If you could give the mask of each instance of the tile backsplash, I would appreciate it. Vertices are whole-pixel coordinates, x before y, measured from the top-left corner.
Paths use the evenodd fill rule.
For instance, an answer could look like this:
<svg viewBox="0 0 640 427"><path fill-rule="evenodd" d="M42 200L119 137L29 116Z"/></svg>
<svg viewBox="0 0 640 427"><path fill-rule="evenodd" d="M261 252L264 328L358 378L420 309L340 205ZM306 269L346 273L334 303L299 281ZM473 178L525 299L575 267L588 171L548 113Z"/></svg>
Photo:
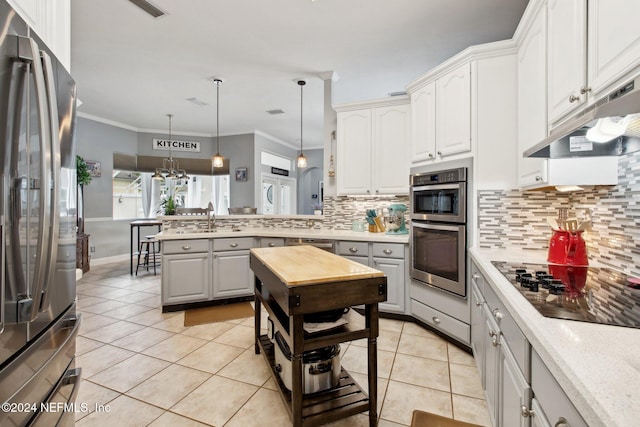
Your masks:
<svg viewBox="0 0 640 427"><path fill-rule="evenodd" d="M592 213L593 227L583 234L588 250L590 259L628 274L640 275L640 220L640 152L618 158L619 185L612 187L597 188L592 190L572 193L562 193L553 191L483 190L478 192L478 219L479 231L478 238L479 246L483 248L507 248L514 247L537 250L548 248L548 241L552 232L546 222L546 217L557 217L557 208L564 207L569 208L569 216L576 216L582 220L582 213L589 209Z"/></svg>

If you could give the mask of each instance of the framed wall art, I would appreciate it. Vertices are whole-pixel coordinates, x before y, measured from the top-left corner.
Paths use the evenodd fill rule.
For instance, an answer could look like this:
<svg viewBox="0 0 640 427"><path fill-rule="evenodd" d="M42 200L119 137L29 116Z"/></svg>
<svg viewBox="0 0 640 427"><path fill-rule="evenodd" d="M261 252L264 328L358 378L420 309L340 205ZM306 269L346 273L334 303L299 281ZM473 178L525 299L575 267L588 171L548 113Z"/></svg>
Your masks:
<svg viewBox="0 0 640 427"><path fill-rule="evenodd" d="M238 181L247 181L247 167L242 167L240 168L236 168L235 171L235 180Z"/></svg>
<svg viewBox="0 0 640 427"><path fill-rule="evenodd" d="M86 163L89 174L92 177L101 177L101 166L100 162L96 161L86 160L85 163Z"/></svg>

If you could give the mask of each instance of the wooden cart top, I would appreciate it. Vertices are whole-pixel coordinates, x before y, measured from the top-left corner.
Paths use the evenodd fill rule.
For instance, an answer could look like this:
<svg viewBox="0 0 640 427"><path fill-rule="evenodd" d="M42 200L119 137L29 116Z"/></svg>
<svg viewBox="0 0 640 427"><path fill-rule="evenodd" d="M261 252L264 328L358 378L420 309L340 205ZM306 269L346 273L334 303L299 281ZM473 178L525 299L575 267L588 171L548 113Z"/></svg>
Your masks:
<svg viewBox="0 0 640 427"><path fill-rule="evenodd" d="M268 268L288 286L297 286L380 277L384 277L384 273L380 271L309 245L291 246L267 248L251 248L251 255L255 257Z"/></svg>

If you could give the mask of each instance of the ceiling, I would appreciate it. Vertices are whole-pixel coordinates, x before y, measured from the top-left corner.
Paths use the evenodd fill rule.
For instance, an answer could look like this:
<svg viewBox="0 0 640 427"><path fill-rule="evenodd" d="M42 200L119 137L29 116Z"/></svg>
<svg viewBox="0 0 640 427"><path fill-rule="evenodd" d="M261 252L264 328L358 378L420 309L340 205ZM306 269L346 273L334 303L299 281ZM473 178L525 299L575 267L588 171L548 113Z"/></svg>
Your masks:
<svg viewBox="0 0 640 427"><path fill-rule="evenodd" d="M220 136L261 131L293 146L300 145L300 89L296 80L305 79L303 109L303 142L305 147L321 147L323 138L324 78L334 75L332 103L337 104L387 97L389 93L404 91L407 84L451 56L471 45L511 38L528 0L150 0L167 15L155 19L127 0L71 0L71 71L77 82L81 114L125 125L140 131L168 132L168 113L173 114L173 134L216 135L216 91L210 77L219 77L224 81L220 88ZM270 115L266 110L282 109L284 114ZM207 104L200 106L190 102L190 97Z"/></svg>

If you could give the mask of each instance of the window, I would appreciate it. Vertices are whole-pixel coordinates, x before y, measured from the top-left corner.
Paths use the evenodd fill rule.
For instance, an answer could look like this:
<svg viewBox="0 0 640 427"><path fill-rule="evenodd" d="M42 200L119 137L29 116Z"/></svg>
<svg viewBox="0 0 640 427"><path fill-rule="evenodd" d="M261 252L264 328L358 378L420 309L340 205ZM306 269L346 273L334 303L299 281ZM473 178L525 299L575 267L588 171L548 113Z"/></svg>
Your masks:
<svg viewBox="0 0 640 427"><path fill-rule="evenodd" d="M113 219L153 218L163 214L162 202L169 196L173 196L177 207L193 207L206 208L210 201L213 205L216 215L227 215L230 204L230 184L229 175L217 175L213 176L201 175L191 175L188 180L170 180L160 181L151 179L151 173L146 173L118 170L114 170L113 177Z"/></svg>

